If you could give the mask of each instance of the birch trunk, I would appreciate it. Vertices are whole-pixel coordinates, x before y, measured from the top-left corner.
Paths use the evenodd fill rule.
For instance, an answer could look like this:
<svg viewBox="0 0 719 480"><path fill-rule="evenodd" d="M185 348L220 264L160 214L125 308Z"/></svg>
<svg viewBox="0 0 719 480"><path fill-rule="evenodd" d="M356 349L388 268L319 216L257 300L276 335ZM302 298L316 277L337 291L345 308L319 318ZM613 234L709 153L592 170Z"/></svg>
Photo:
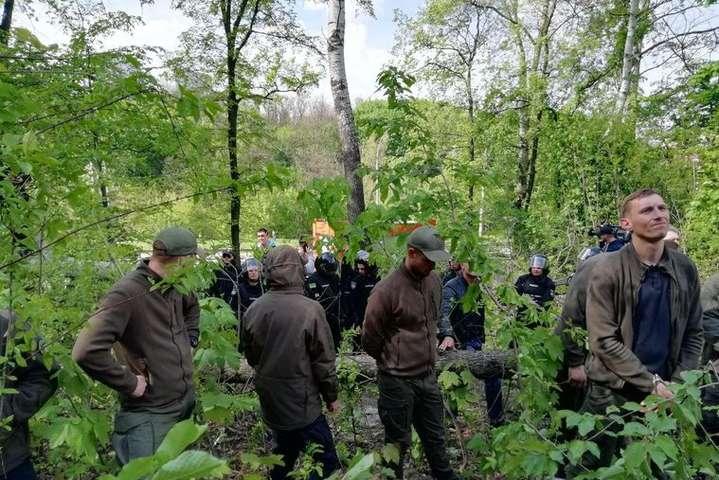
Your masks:
<svg viewBox="0 0 719 480"><path fill-rule="evenodd" d="M348 201L348 220L352 224L365 208L363 183L358 171L361 165L358 133L356 129L348 88L344 57L345 16L345 0L329 0L328 32L328 60L331 89L338 121L339 131L342 147L342 161L345 177L350 189L350 195Z"/></svg>
<svg viewBox="0 0 719 480"><path fill-rule="evenodd" d="M616 104L616 110L622 117L625 114L632 83L632 75L636 68L637 59L635 53L638 15L639 7L639 0L629 0L629 8L627 24L627 32L625 42L619 93Z"/></svg>

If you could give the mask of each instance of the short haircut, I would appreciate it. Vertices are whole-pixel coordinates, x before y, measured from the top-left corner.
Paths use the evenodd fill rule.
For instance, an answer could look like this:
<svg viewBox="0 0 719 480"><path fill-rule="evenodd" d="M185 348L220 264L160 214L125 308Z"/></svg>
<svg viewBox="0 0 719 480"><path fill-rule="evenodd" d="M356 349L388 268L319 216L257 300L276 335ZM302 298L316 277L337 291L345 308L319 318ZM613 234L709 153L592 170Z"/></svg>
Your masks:
<svg viewBox="0 0 719 480"><path fill-rule="evenodd" d="M266 228L262 227L263 228L259 228L256 233L263 233L267 235L268 235L268 230Z"/></svg>
<svg viewBox="0 0 719 480"><path fill-rule="evenodd" d="M647 197L654 195L661 196L656 190L648 188L644 189L638 190L628 195L623 201L621 209L621 218L626 218L628 214L631 207L631 203L635 200Z"/></svg>

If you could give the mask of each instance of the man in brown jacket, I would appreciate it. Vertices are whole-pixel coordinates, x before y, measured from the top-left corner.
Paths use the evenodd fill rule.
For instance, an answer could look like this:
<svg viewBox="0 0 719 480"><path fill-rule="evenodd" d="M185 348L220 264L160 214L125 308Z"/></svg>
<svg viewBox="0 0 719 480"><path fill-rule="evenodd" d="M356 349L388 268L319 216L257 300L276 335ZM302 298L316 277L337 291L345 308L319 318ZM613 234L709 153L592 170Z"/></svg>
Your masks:
<svg viewBox="0 0 719 480"><path fill-rule="evenodd" d="M323 401L330 413L339 409L337 398L337 380L335 370L335 351L331 331L321 304L304 296L304 265L298 252L288 245L269 250L264 260L264 269L271 291L255 301L247 311L244 320L244 336L247 362L256 370L255 384L260 400L264 421L272 430L276 445L273 453L284 456L284 464L275 467L271 473L272 480L286 479L301 451L310 443L321 445L323 452L315 454L315 459L322 463L324 479L340 466L328 424L322 412Z"/></svg>
<svg viewBox="0 0 719 480"><path fill-rule="evenodd" d="M174 424L189 417L194 406L195 396L193 385L192 350L197 344L199 336L199 307L195 295L183 295L171 286L157 285L187 258L195 255L197 247L195 236L188 229L173 227L160 232L153 243L153 253L149 260L142 261L137 268L123 277L102 300L100 307L90 319L88 327L80 333L72 352L73 358L89 376L119 392L121 408L116 417L112 443L120 463L124 465L133 459L152 455Z"/></svg>
<svg viewBox="0 0 719 480"><path fill-rule="evenodd" d="M703 344L699 282L696 267L686 256L676 250L665 248L664 240L669 224L669 209L658 192L648 189L635 192L625 199L621 215L621 228L632 233L632 243L618 251L602 255L592 269L586 295L586 313L590 352L587 373L591 386L583 410L603 414L608 406L643 400L650 393L669 399L673 396L668 384L681 380L681 372L696 368ZM602 454L600 459L587 459L583 466L592 469L609 464L617 448L617 436L602 435L597 441Z"/></svg>
<svg viewBox="0 0 719 480"><path fill-rule="evenodd" d="M379 414L385 429L385 443L398 444L400 451L400 464L392 465L397 479L403 478L403 461L411 440L411 427L415 427L434 477L441 480L458 478L451 468L446 450L443 417L443 403L434 368L437 357L438 338L442 339L439 349L454 348L453 333L448 319L440 315L442 292L440 278L432 271L437 263L444 266L451 256L444 250L444 242L434 228L425 226L417 229L408 237L407 254L401 266L376 285L369 298L363 326L362 339L363 349L377 361L379 395L378 406Z"/></svg>

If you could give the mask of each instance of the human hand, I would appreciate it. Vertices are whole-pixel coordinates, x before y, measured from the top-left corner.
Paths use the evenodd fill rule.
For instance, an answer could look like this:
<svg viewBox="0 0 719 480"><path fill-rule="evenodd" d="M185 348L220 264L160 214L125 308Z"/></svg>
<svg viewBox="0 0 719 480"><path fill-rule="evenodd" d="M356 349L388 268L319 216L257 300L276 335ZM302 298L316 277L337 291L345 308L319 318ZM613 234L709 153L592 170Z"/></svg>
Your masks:
<svg viewBox="0 0 719 480"><path fill-rule="evenodd" d="M576 367L570 367L568 370L568 379L570 384L576 387L581 387L587 384L587 377L586 370L583 364Z"/></svg>
<svg viewBox="0 0 719 480"><path fill-rule="evenodd" d="M663 382L657 382L652 393L664 399L670 399L674 398L674 394L669 388L667 384Z"/></svg>
<svg viewBox="0 0 719 480"><path fill-rule="evenodd" d="M453 338L448 336L449 337L445 337L439 345L438 348L440 352L444 352L446 350L451 350L455 348L455 343Z"/></svg>
<svg viewBox="0 0 719 480"><path fill-rule="evenodd" d="M340 404L339 400L336 400L330 403L327 403L327 410L331 413L335 413L339 412L340 408Z"/></svg>
<svg viewBox="0 0 719 480"><path fill-rule="evenodd" d="M134 398L138 398L143 396L146 390L147 382L144 376L140 375L136 375L137 380L137 384L134 391L129 395Z"/></svg>

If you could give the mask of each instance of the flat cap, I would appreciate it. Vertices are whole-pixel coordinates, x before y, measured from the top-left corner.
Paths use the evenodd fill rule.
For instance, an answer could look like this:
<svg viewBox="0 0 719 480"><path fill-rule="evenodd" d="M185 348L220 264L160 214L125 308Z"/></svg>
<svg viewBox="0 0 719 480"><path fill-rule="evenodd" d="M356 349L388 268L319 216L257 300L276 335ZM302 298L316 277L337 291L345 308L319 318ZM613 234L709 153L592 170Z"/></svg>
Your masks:
<svg viewBox="0 0 719 480"><path fill-rule="evenodd" d="M166 256L183 256L196 254L197 250L197 241L195 235L188 229L181 227L169 227L159 232L156 237L153 243L153 249Z"/></svg>

